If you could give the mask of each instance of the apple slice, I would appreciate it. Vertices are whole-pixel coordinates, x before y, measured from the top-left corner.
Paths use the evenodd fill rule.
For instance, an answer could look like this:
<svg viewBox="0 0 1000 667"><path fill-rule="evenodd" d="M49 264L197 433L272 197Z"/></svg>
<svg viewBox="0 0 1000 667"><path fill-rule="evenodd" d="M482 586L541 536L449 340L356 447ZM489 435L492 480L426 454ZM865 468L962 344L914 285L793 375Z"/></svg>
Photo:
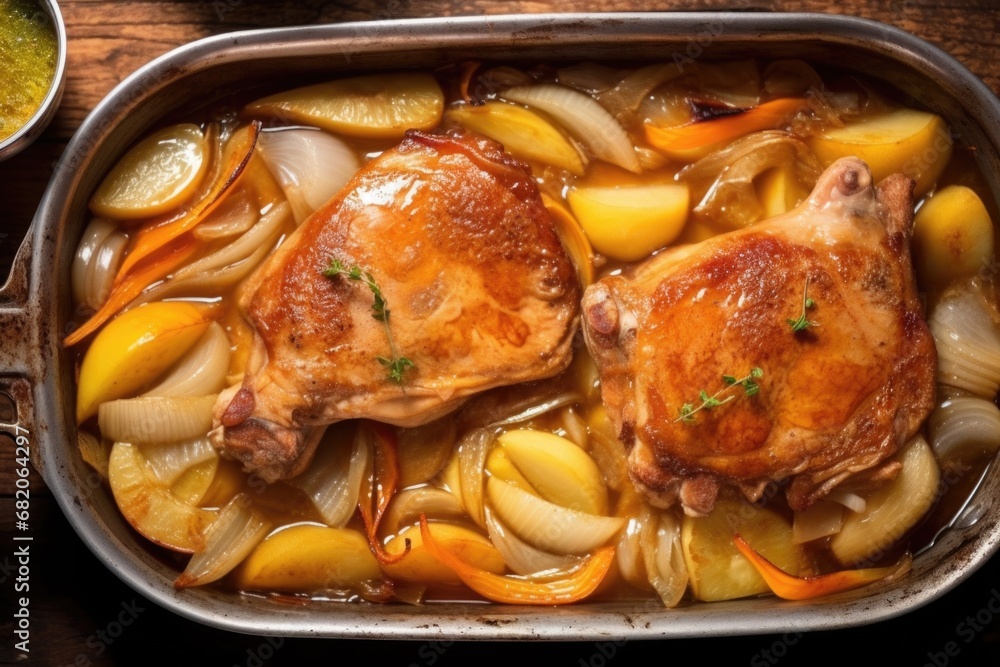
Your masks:
<svg viewBox="0 0 1000 667"><path fill-rule="evenodd" d="M236 586L243 590L276 591L290 593L308 593L331 589L352 589L367 581L380 578L378 563L370 550L367 539L358 531L345 528L335 528L310 524L299 524L275 532L258 545L234 571L233 576Z"/></svg>
<svg viewBox="0 0 1000 667"><path fill-rule="evenodd" d="M578 151L556 127L536 113L526 108L501 101L492 100L478 106L467 104L453 107L446 114L449 119L474 131L492 138L504 145L505 149L515 156L527 161L552 165L578 175L583 175L585 164Z"/></svg>
<svg viewBox="0 0 1000 667"><path fill-rule="evenodd" d="M809 146L825 167L844 156L856 156L868 163L875 183L894 173L902 173L916 181L915 196L919 197L930 190L948 163L952 152L953 144L949 127L941 117L935 114L909 109L900 109L871 117L838 128L832 128L810 139Z"/></svg>
<svg viewBox="0 0 1000 667"><path fill-rule="evenodd" d="M197 125L186 123L167 127L146 138L129 150L107 175L98 187L90 203L91 210L97 215L120 220L127 220L149 217L164 213L178 206L192 196L207 172L208 160L208 145L204 134Z"/></svg>
<svg viewBox="0 0 1000 667"><path fill-rule="evenodd" d="M138 446L120 442L113 445L108 468L109 482L116 502L125 519L140 533L153 542L176 551L190 553L200 551L204 546L204 531L214 520L216 512L199 508L184 502L175 496L168 487L157 480Z"/></svg>
<svg viewBox="0 0 1000 667"><path fill-rule="evenodd" d="M972 276L981 268L989 265L994 249L994 230L988 211L979 196L967 186L952 185L939 190L921 206L914 219L913 239L914 259L918 274L924 285L942 289L955 279Z"/></svg>
<svg viewBox="0 0 1000 667"><path fill-rule="evenodd" d="M77 398L77 419L79 424L96 414L100 404L136 393L159 377L196 344L211 323L207 309L191 303L177 301L144 304L122 313L101 330L88 350L81 365Z"/></svg>
<svg viewBox="0 0 1000 667"><path fill-rule="evenodd" d="M583 186L570 191L567 200L573 213L585 231L594 249L609 257L625 261L636 261L672 241L680 234L688 215L689 192L686 185L669 183L629 186Z"/></svg>
<svg viewBox="0 0 1000 667"><path fill-rule="evenodd" d="M444 96L438 81L429 73L396 73L353 77L299 88L283 92L255 101L247 106L246 111L255 115L264 114L277 116L294 122L315 125L332 132L366 138L399 140L409 128L428 130L438 125L443 116Z"/></svg>

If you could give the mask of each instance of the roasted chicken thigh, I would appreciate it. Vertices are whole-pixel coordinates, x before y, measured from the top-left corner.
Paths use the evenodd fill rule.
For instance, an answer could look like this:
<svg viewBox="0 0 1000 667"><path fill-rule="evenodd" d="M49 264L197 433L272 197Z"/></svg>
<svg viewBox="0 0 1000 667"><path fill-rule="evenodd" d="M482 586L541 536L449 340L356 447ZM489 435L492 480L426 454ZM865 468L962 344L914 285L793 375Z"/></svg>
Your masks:
<svg viewBox="0 0 1000 667"><path fill-rule="evenodd" d="M571 264L527 166L507 155L499 144L480 137L410 132L400 145L365 165L339 194L309 218L248 281L240 304L254 332L243 382L223 392L215 408L214 443L267 481L294 476L309 463L316 427L349 418L368 418L405 427L425 423L456 408L471 395L490 388L548 377L561 371L571 362L571 342L578 326L580 290ZM343 272L326 272L335 260ZM385 302L380 318L378 300Z"/></svg>
<svg viewBox="0 0 1000 667"><path fill-rule="evenodd" d="M917 430L933 406L935 352L918 297L909 252L912 217L911 181L897 174L874 188L865 163L849 157L830 165L805 203L787 214L696 244L662 252L627 274L607 277L587 289L583 299L584 333L600 371L603 399L629 454L629 473L636 486L656 505L665 507L679 502L690 516L710 512L722 487L734 487L750 500L759 499L769 482L783 483L790 507L804 509L842 483L860 484L894 476L899 466L890 458Z"/></svg>

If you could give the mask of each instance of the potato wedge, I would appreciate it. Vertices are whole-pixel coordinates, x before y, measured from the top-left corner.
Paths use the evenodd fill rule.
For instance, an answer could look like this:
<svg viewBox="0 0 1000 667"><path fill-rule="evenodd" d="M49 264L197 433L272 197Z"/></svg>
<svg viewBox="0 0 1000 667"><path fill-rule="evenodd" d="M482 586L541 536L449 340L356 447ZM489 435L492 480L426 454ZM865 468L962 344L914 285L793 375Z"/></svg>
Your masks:
<svg viewBox="0 0 1000 667"><path fill-rule="evenodd" d="M808 144L825 168L841 157L856 156L865 161L871 170L873 179L876 183L893 173L902 173L916 181L914 193L917 198L928 192L941 174L951 157L953 146L950 130L945 120L936 114L904 108L864 119L839 128L832 128L811 139Z"/></svg>
<svg viewBox="0 0 1000 667"><path fill-rule="evenodd" d="M687 185L670 183L632 186L585 186L572 189L566 197L573 213L582 226L594 249L610 257L625 261L635 261L672 241L681 233L688 216L689 195Z"/></svg>
<svg viewBox="0 0 1000 667"><path fill-rule="evenodd" d="M233 572L234 583L242 590L277 591L291 593L307 593L333 589L351 589L364 582L380 578L380 570L365 537L355 530L307 524L299 524L276 532L261 542Z"/></svg>
<svg viewBox="0 0 1000 667"><path fill-rule="evenodd" d="M720 499L711 513L701 518L684 517L681 532L682 549L690 578L690 586L696 599L704 601L726 600L767 593L770 589L751 563L738 550L733 541L733 535L739 534L760 553L786 572L797 575L800 570L801 550L793 541L792 529L787 520L770 509L756 507L743 501Z"/></svg>

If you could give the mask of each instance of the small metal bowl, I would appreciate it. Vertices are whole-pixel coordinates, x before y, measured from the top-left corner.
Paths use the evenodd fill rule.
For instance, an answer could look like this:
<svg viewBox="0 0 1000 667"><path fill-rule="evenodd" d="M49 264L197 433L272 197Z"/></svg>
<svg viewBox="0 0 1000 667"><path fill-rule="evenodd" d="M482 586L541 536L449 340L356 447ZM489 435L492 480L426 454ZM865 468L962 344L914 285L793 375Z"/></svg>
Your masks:
<svg viewBox="0 0 1000 667"><path fill-rule="evenodd" d="M41 103L32 116L13 134L0 142L0 161L8 159L21 151L33 142L46 128L54 116L61 100L64 86L67 38L63 19L56 0L38 0L39 12L42 19L51 22L57 40L57 61L52 81L48 90Z"/></svg>

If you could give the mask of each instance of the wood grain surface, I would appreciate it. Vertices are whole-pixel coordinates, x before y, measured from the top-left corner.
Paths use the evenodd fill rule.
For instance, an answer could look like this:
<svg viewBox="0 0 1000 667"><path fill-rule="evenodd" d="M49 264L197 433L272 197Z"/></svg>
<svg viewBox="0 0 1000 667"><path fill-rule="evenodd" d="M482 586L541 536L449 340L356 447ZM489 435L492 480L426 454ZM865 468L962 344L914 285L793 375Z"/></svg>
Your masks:
<svg viewBox="0 0 1000 667"><path fill-rule="evenodd" d="M554 665L633 664L651 654L664 661L700 654L723 663L761 665L816 663L947 665L997 664L1000 653L1000 556L942 599L900 619L854 630L803 634L791 627L784 635L663 642L548 644L490 644L295 640L252 637L210 629L167 612L142 599L104 567L78 539L34 472L32 482L31 654L14 651L13 592L18 570L11 545L14 526L14 442L0 437L0 664L35 665L285 665L346 663L361 658L388 665L463 665L489 654L498 662L527 660ZM0 271L5 275L66 142L93 107L131 72L173 48L202 37L246 29L348 21L512 13L698 10L835 12L876 19L914 33L955 56L995 91L1000 91L1000 16L997 0L847 0L835 4L830 0L738 0L652 0L642 3L619 0L519 0L501 3L484 0L390 0L386 1L246 0L135 2L65 0L60 3L69 38L66 87L60 111L42 138L19 156L0 165Z"/></svg>

